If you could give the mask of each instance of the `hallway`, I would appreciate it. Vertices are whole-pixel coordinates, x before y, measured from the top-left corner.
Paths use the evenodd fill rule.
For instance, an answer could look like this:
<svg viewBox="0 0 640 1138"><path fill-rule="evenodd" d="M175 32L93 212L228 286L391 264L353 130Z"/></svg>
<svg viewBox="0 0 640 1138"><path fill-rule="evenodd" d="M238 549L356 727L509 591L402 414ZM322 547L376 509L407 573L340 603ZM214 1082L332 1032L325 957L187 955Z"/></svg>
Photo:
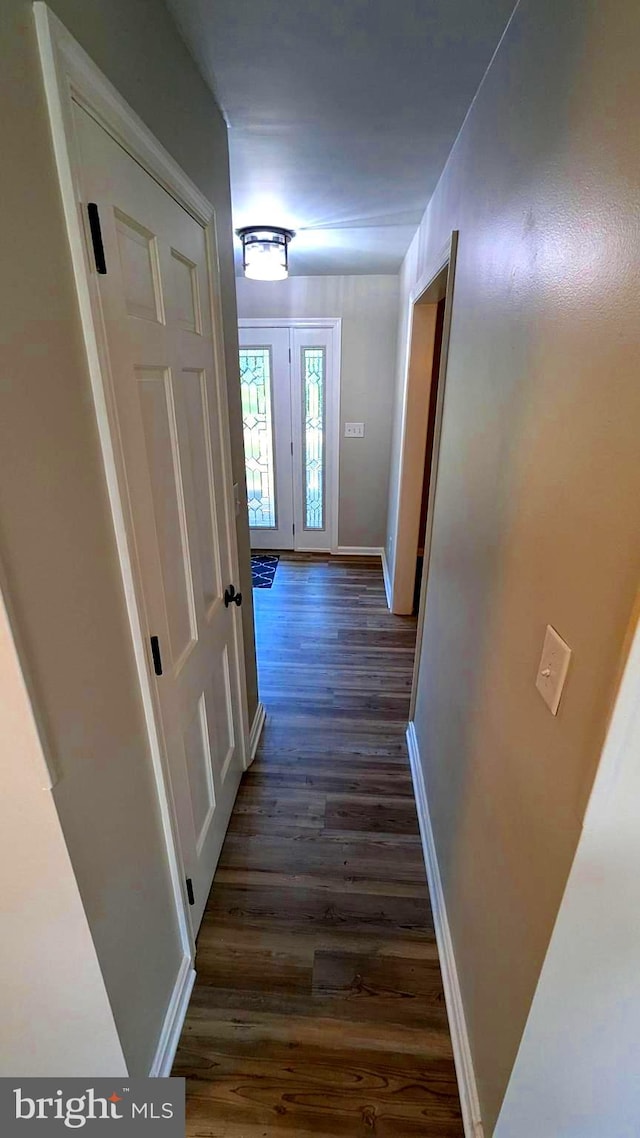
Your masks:
<svg viewBox="0 0 640 1138"><path fill-rule="evenodd" d="M463 1134L453 1060L404 737L412 676L415 621L388 613L379 561L286 554L280 561L272 588L254 591L261 696L268 716L257 758L242 782L198 939L197 979L172 1073L187 1076L187 1134L203 1138L336 1138L375 1134L381 1138L460 1138Z"/></svg>

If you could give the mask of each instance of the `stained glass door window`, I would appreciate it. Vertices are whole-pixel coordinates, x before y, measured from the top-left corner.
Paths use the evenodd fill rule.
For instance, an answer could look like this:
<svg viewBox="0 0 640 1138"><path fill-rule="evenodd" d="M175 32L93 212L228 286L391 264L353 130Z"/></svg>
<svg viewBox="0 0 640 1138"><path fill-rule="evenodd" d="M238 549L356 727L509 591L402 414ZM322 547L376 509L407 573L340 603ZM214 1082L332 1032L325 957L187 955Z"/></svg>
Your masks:
<svg viewBox="0 0 640 1138"><path fill-rule="evenodd" d="M274 469L271 375L271 350L267 347L240 348L240 374L249 523L252 528L272 529L277 527Z"/></svg>
<svg viewBox="0 0 640 1138"><path fill-rule="evenodd" d="M302 445L303 471L303 495L304 529L309 530L324 530L325 524L325 347L302 347L303 418Z"/></svg>

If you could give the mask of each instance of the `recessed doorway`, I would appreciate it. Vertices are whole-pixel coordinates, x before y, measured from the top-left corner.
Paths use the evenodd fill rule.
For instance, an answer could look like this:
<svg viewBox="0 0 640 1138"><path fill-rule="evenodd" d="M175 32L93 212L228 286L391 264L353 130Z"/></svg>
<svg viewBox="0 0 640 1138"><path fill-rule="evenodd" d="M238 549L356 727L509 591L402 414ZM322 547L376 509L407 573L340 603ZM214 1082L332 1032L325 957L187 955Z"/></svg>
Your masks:
<svg viewBox="0 0 640 1138"><path fill-rule="evenodd" d="M421 607L424 598L437 470L453 292L457 236L455 230L430 278L420 283L410 297L405 390L402 430L395 547L392 556L391 576L393 583L389 599L392 612L401 616L418 612L418 636L422 621Z"/></svg>

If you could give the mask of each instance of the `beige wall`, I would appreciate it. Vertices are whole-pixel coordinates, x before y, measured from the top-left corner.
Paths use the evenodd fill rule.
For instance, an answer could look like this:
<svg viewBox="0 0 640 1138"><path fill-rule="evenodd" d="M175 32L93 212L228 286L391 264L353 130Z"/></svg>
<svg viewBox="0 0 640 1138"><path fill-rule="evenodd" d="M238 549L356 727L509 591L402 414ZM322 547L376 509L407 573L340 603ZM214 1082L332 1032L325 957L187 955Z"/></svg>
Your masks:
<svg viewBox="0 0 640 1138"><path fill-rule="evenodd" d="M416 726L487 1136L491 1135L514 1061L578 839L589 790L597 767L640 568L638 431L640 423L638 288L638 195L640 91L637 80L640 9L634 0L522 0L468 117L405 262L401 280L405 316L409 290L434 261L454 227L460 234ZM546 623L554 625L574 651L559 717L553 718L533 686ZM392 485L389 538L393 538L395 505Z"/></svg>
<svg viewBox="0 0 640 1138"><path fill-rule="evenodd" d="M398 277L384 275L290 277L282 282L258 282L240 278L237 283L239 316L249 318L287 318L342 317L342 345L340 443L339 545L351 547L382 547L385 539L389 464L394 391L394 368L397 328ZM361 439L344 439L344 421L365 422L365 437Z"/></svg>
<svg viewBox="0 0 640 1138"><path fill-rule="evenodd" d="M0 894L2 898L0 948L2 991L0 1023L0 1076L92 1076L126 1074L126 1068L106 991L54 803L48 790L48 774L3 599L0 594L0 772L3 792L0 797Z"/></svg>
<svg viewBox="0 0 640 1138"><path fill-rule="evenodd" d="M96 432L38 62L31 6L28 0L6 0L0 7L2 110L0 133L3 175L3 209L1 214L0 341L3 346L0 427L0 545L13 612L42 718L60 773L55 799L130 1072L143 1075L149 1069L181 956L158 811ZM147 0L53 0L55 12L217 208L236 471L244 486L237 372L237 341L225 123L162 4ZM256 699L251 613L247 605L247 647L252 703ZM242 522L241 545L248 597L248 534Z"/></svg>

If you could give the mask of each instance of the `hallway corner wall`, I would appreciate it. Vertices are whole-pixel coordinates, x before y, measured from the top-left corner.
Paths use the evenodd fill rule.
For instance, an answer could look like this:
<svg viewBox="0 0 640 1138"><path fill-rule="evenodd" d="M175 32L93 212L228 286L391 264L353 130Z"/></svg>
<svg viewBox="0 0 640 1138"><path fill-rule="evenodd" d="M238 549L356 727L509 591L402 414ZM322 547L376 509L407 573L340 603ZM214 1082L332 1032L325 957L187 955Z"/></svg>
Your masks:
<svg viewBox="0 0 640 1138"><path fill-rule="evenodd" d="M0 887L2 898L2 935L0 939L0 970L3 980L0 1026L0 1077L92 1076L128 1074L96 954L55 806L47 787L50 778L3 598L0 592L0 762L2 782L0 801Z"/></svg>

